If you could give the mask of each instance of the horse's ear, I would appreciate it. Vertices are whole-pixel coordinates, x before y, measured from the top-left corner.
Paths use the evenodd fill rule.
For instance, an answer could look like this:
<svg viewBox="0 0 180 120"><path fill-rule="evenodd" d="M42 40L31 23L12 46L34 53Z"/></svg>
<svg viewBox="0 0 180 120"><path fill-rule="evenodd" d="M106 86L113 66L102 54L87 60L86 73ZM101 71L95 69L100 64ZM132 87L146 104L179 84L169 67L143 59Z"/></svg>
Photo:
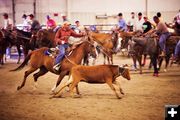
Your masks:
<svg viewBox="0 0 180 120"><path fill-rule="evenodd" d="M123 66L124 68L128 68L129 67L128 64L124 64Z"/></svg>

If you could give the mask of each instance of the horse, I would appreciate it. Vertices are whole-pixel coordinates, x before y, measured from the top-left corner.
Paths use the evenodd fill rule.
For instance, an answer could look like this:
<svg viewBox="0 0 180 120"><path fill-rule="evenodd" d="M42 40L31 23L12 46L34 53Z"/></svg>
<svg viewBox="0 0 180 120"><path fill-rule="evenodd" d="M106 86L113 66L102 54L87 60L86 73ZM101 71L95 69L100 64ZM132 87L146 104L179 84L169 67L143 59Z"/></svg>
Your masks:
<svg viewBox="0 0 180 120"><path fill-rule="evenodd" d="M19 63L20 62L21 52L20 48L21 42L14 37L15 34L11 31L2 29L1 31L0 29L0 31L3 36L2 35L0 39L4 41L4 45L0 46L2 47L2 49L6 50L7 46L8 47L16 46L18 54L18 59L17 63ZM4 52L3 54L5 54Z"/></svg>
<svg viewBox="0 0 180 120"><path fill-rule="evenodd" d="M48 48L55 47L55 42L54 41L55 35L56 33L51 30L43 29L42 29L38 31L36 35L32 36L32 39L36 37L35 44L37 48L46 47L50 47Z"/></svg>
<svg viewBox="0 0 180 120"><path fill-rule="evenodd" d="M17 90L19 90L24 86L26 82L26 78L32 73L38 69L40 70L32 76L34 76L34 82L36 83L39 77L44 75L49 71L55 74L59 75L59 77L56 84L52 89L52 92L54 92L56 88L60 83L64 77L65 76L69 74L69 72L74 65L75 64L81 64L81 62L84 57L85 56L90 53L91 54L96 57L96 53L94 43L91 42L93 41L89 41L84 38L85 40L75 48L71 54L63 59L61 63L61 66L59 72L56 72L53 68L54 63L55 59L44 54L44 52L48 50L48 49L49 48L45 47L35 50L28 54L24 61L20 66L13 70L10 71L14 71L21 70L28 62L29 60L30 64L30 68L26 71L25 72L23 81L20 86L17 87Z"/></svg>
<svg viewBox="0 0 180 120"><path fill-rule="evenodd" d="M86 30L90 39L95 41L99 44L102 49L102 52L104 56L104 64L106 64L106 56L107 58L108 64L113 64L113 53L115 53L115 50L117 46L118 40L118 33L116 31L112 31L112 33L102 33L90 32Z"/></svg>
<svg viewBox="0 0 180 120"><path fill-rule="evenodd" d="M168 66L170 61L170 59L172 55L173 54L174 54L175 49L176 45L180 39L180 36L171 36L167 39L166 44L166 56L164 57L159 57L159 70L161 67L162 63L165 57L165 64L166 62L165 67L164 71L167 71Z"/></svg>
<svg viewBox="0 0 180 120"><path fill-rule="evenodd" d="M154 69L154 75L157 76L158 76L158 74L157 61L159 53L157 38L156 34L155 36L151 35L153 36L143 37L133 37L132 40L135 41L134 45L131 45L132 52L133 56L132 56L134 61L136 61L137 58L140 68L140 74L142 74L142 56L145 52L148 55L150 55L150 58L152 62Z"/></svg>

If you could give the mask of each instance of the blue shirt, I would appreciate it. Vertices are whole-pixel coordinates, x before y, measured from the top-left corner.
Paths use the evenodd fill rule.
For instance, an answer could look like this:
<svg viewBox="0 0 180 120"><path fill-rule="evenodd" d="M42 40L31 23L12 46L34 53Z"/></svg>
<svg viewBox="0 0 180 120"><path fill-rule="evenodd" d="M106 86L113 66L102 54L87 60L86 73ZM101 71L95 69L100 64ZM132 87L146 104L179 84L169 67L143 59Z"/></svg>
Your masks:
<svg viewBox="0 0 180 120"><path fill-rule="evenodd" d="M122 19L118 21L118 26L120 30L126 31L127 29L126 23L124 19Z"/></svg>

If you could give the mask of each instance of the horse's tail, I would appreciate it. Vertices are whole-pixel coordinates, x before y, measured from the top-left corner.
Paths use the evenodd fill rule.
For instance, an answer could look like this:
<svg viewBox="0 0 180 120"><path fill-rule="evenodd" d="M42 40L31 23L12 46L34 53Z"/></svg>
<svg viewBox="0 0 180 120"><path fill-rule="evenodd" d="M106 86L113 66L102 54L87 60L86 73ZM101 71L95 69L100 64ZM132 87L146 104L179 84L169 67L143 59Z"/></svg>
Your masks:
<svg viewBox="0 0 180 120"><path fill-rule="evenodd" d="M29 61L32 54L32 52L28 54L21 65L18 67L12 70L9 71L17 71L23 69L26 64L27 66L28 61Z"/></svg>

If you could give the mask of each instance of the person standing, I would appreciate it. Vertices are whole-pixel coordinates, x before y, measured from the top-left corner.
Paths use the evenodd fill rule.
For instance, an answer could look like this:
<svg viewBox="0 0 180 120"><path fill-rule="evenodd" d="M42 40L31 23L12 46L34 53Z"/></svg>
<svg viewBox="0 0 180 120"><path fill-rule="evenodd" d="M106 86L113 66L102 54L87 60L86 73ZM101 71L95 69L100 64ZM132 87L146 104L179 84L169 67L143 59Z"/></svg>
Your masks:
<svg viewBox="0 0 180 120"><path fill-rule="evenodd" d="M3 29L6 31L4 37L6 37L4 38L9 37L9 32L13 30L13 23L12 19L10 19L7 13L5 13L3 14L4 20L4 25ZM11 52L11 47L8 47L6 50L6 58L10 58ZM11 46L11 45L10 44L10 46Z"/></svg>
<svg viewBox="0 0 180 120"><path fill-rule="evenodd" d="M143 32L143 25L144 21L142 17L142 13L140 11L138 14L138 19L136 20L135 31L138 31Z"/></svg>
<svg viewBox="0 0 180 120"><path fill-rule="evenodd" d="M127 30L131 32L135 30L135 26L136 22L135 13L133 12L131 12L131 16L130 20L129 20L127 25L129 29Z"/></svg>
<svg viewBox="0 0 180 120"><path fill-rule="evenodd" d="M118 15L118 30L123 31L127 31L127 26L125 20L123 19L123 15L124 14L120 13Z"/></svg>
<svg viewBox="0 0 180 120"><path fill-rule="evenodd" d="M151 29L152 31L152 26L147 17L144 17L144 21L145 21L143 24L143 34L145 34L149 32Z"/></svg>
<svg viewBox="0 0 180 120"><path fill-rule="evenodd" d="M76 22L75 20L75 32L78 33L84 32L84 26L80 24L81 23L77 20Z"/></svg>
<svg viewBox="0 0 180 120"><path fill-rule="evenodd" d="M3 14L4 20L4 29L7 30L12 30L13 28L13 23L12 19L10 19L7 13L5 13Z"/></svg>
<svg viewBox="0 0 180 120"><path fill-rule="evenodd" d="M41 26L38 20L35 19L33 14L30 14L29 17L30 21L29 19L29 23L31 24L31 33L33 31L37 31L41 29Z"/></svg>

